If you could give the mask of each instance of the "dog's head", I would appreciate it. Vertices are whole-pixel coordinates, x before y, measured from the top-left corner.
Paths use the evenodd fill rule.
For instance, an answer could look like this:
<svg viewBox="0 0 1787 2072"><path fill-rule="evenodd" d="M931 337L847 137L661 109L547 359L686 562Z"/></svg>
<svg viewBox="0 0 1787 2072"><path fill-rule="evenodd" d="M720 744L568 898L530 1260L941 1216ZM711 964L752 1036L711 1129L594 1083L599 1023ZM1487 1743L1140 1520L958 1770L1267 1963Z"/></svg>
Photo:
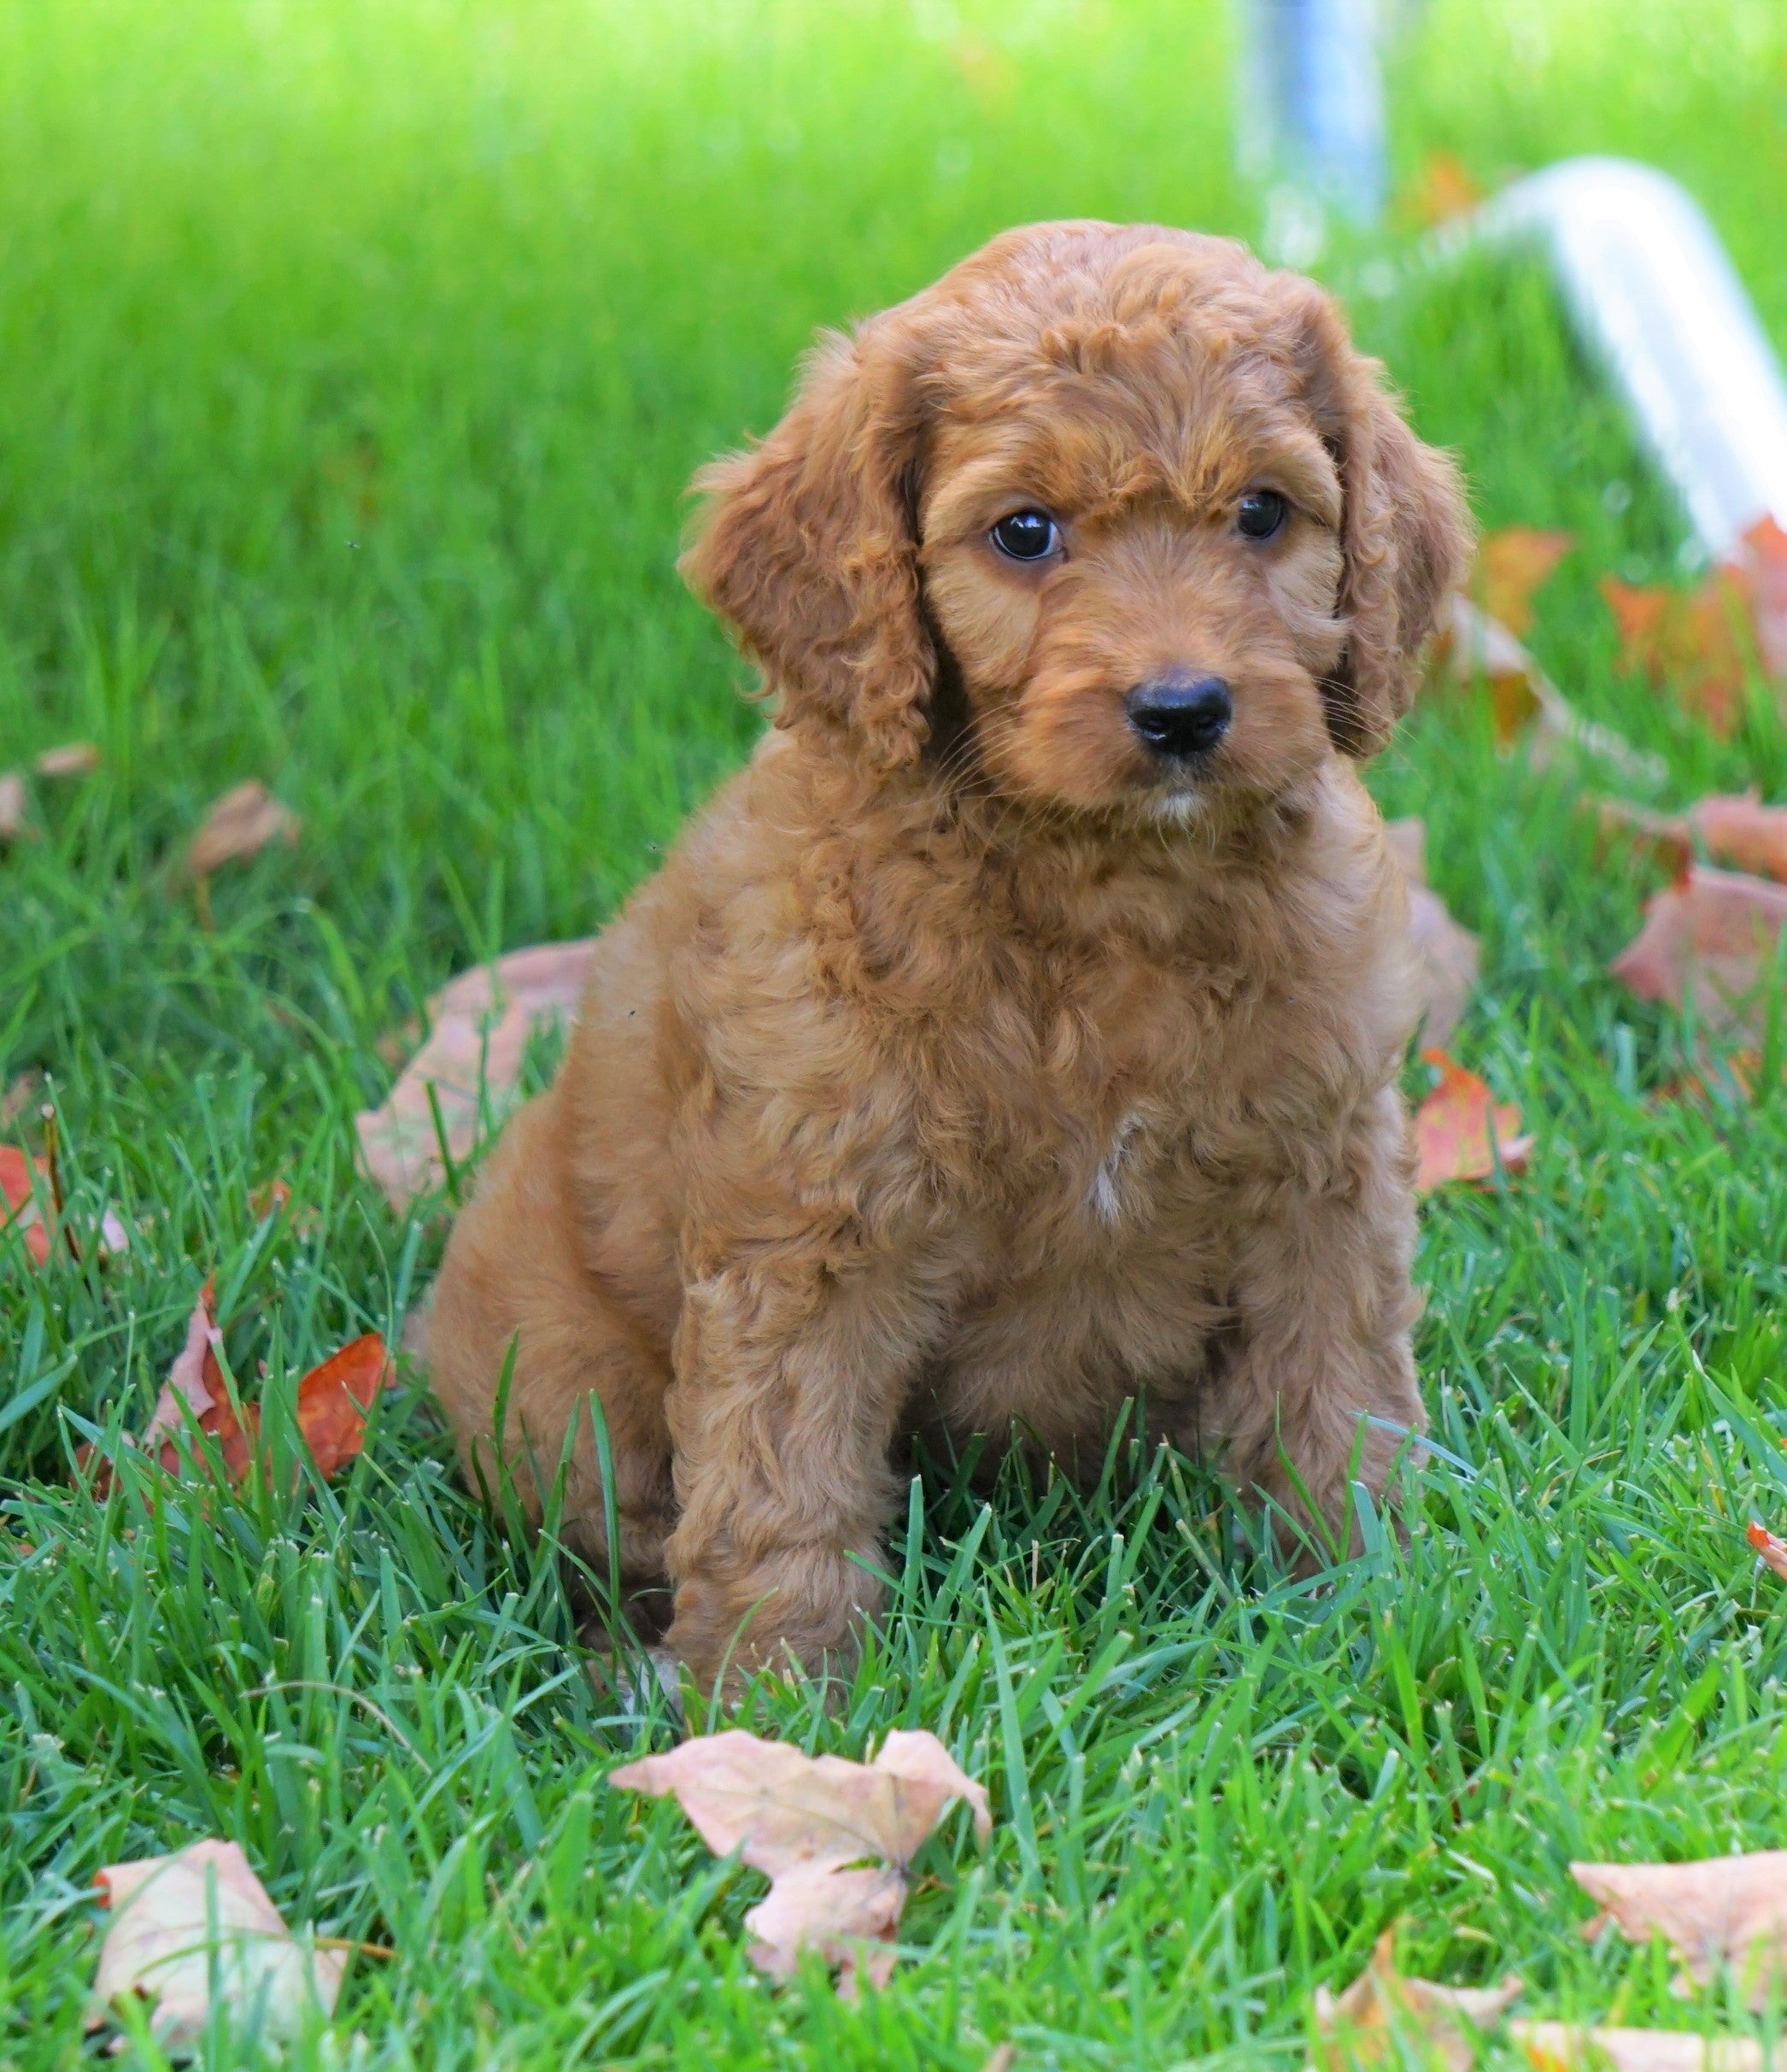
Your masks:
<svg viewBox="0 0 1787 2072"><path fill-rule="evenodd" d="M1041 805L1151 820L1195 819L1206 804L1282 796L1335 752L1362 758L1380 747L1409 701L1415 657L1462 569L1468 529L1453 466L1412 437L1327 296L1306 279L1268 271L1234 244L1165 229L1067 222L1005 234L921 295L820 347L786 418L758 449L706 470L706 519L684 563L694 586L732 624L778 694L780 723L822 730L852 753L889 772L924 756L941 679L958 678L973 763L1001 789Z"/></svg>

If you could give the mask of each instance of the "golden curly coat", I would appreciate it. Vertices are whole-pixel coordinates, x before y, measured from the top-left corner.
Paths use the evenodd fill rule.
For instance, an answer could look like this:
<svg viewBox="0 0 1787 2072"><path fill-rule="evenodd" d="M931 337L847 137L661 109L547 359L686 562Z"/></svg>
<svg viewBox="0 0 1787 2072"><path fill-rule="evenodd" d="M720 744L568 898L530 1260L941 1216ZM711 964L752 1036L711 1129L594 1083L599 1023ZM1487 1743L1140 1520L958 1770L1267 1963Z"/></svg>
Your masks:
<svg viewBox="0 0 1787 2072"><path fill-rule="evenodd" d="M612 1441L621 1563L632 1586L674 1589L668 1644L703 1678L790 1654L812 1670L876 1607L899 1439L916 1427L1028 1439L1069 1459L1097 1445L1122 1400L1141 1392L1157 1429L1298 1512L1301 1491L1343 1531L1349 1478L1380 1488L1400 1441L1424 1423L1409 1350L1413 1215L1398 1070L1414 1018L1404 891L1356 769L1406 707L1416 653L1460 572L1468 535L1454 468L1413 437L1322 292L1224 242L1162 228L1069 221L1006 233L911 300L819 346L787 417L759 446L706 471L706 515L685 572L762 666L776 725L601 939L588 999L556 1083L510 1123L450 1241L429 1329L433 1382L468 1465L490 1448L498 1379L513 1358L503 1442L530 1503L570 1443L565 1537L605 1565L603 1497L586 1397L599 1396ZM1192 752L1139 730L1138 688L1216 682L1227 729ZM993 530L1019 511L1038 556L1002 553Z"/></svg>

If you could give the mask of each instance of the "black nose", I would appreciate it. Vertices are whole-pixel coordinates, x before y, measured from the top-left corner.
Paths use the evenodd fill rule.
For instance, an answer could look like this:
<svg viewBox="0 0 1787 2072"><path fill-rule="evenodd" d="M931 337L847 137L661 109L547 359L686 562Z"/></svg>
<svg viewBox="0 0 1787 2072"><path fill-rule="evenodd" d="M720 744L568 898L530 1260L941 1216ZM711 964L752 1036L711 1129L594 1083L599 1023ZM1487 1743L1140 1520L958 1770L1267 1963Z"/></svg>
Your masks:
<svg viewBox="0 0 1787 2072"><path fill-rule="evenodd" d="M1145 683L1130 692L1125 704L1130 724L1151 748L1174 758L1189 758L1213 748L1227 731L1233 715L1233 701L1227 684L1217 676L1171 676Z"/></svg>

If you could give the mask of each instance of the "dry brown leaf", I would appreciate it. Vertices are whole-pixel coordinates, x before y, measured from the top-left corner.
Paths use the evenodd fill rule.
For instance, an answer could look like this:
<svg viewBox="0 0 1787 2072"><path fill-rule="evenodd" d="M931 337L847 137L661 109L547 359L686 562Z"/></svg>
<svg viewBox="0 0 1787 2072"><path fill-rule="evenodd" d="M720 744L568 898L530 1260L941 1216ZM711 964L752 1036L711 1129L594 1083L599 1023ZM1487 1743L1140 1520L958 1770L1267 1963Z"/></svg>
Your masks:
<svg viewBox="0 0 1787 2072"><path fill-rule="evenodd" d="M1538 2072L1763 2072L1765 2059L1761 2045L1752 2038L1705 2038L1696 2034L1633 2028L1591 2027L1551 2021L1515 2020L1508 2024L1509 2034Z"/></svg>
<svg viewBox="0 0 1787 2072"><path fill-rule="evenodd" d="M92 742L75 741L53 747L41 753L35 760L34 767L38 775L47 779L66 779L90 774L99 766L102 759L99 748Z"/></svg>
<svg viewBox="0 0 1787 2072"><path fill-rule="evenodd" d="M29 1108L43 1101L46 1083L43 1073L33 1069L16 1074L0 1096L0 1128L8 1127Z"/></svg>
<svg viewBox="0 0 1787 2072"><path fill-rule="evenodd" d="M357 1134L367 1169L399 1215L413 1200L442 1186L447 1177L439 1150L442 1134L455 1166L472 1155L478 1142L486 1113L492 1129L499 1128L514 1099L529 1038L538 1024L554 1015L569 1022L577 1009L590 968L595 942L587 939L523 948L455 977L428 1002L431 1035L400 1075L382 1106L356 1117ZM439 1109L441 1130L436 1130L431 1086Z"/></svg>
<svg viewBox="0 0 1787 2072"><path fill-rule="evenodd" d="M1392 1930L1386 1930L1377 1941L1370 1963L1338 1998L1319 1986L1313 2004L1317 2037L1310 2056L1320 2072L1347 2072L1347 2068L1404 2063L1401 2042L1421 2045L1453 2072L1467 2072L1477 2057L1477 2038L1497 2027L1523 1987L1511 1975L1492 1988L1453 1988L1401 1975L1394 1966Z"/></svg>
<svg viewBox="0 0 1787 2072"><path fill-rule="evenodd" d="M1627 836L1679 870L1702 856L1717 866L1787 883L1787 807L1763 805L1753 792L1733 795L1714 795L1701 799L1679 815L1660 814L1617 799L1602 798L1591 801L1603 834Z"/></svg>
<svg viewBox="0 0 1787 2072"><path fill-rule="evenodd" d="M16 772L0 772L0 843L15 842L26 833L27 795L23 777Z"/></svg>
<svg viewBox="0 0 1787 2072"><path fill-rule="evenodd" d="M295 846L301 831L301 819L256 779L249 779L215 800L186 853L185 866L189 878L205 879L226 862L250 860L275 840Z"/></svg>
<svg viewBox="0 0 1787 2072"><path fill-rule="evenodd" d="M1534 1140L1531 1135L1520 1135L1521 1114L1516 1104L1496 1104L1486 1083L1451 1059L1443 1050L1429 1048L1421 1053L1422 1060L1439 1071L1438 1082L1417 1109L1412 1123L1417 1156L1416 1193L1424 1194L1450 1181L1485 1181L1500 1170L1511 1177L1524 1171Z"/></svg>
<svg viewBox="0 0 1787 2072"><path fill-rule="evenodd" d="M308 2017L331 2014L345 1973L345 1952L317 1949L293 1938L237 1844L206 1839L171 1855L112 1864L101 1871L96 1882L112 1916L102 1945L86 2026L100 2027L120 1997L138 1994L154 2000L150 2028L166 2050L185 2050L197 2043L215 2004L226 2005L240 2022L258 2022L264 2034L290 2039L301 2032Z"/></svg>
<svg viewBox="0 0 1787 2072"><path fill-rule="evenodd" d="M186 1428L189 1419L202 1423L205 1415L228 1400L216 1353L222 1340L214 1315L214 1279L207 1277L189 1319L185 1339L164 1381L147 1424L135 1442L146 1451L162 1447ZM178 1456L164 1459L164 1464L173 1470Z"/></svg>
<svg viewBox="0 0 1787 2072"><path fill-rule="evenodd" d="M1765 1565L1778 1576L1787 1581L1787 1541L1776 1535L1757 1522L1752 1522L1747 1528L1747 1540Z"/></svg>
<svg viewBox="0 0 1787 2072"><path fill-rule="evenodd" d="M1702 1025L1711 1031L1761 1032L1767 1017L1763 983L1787 920L1787 887L1749 874L1721 871L1696 864L1646 902L1644 923L1638 935L1612 964L1609 970L1640 998L1684 1007L1690 1000Z"/></svg>
<svg viewBox="0 0 1787 2072"><path fill-rule="evenodd" d="M208 1277L197 1298L183 1347L173 1363L144 1431L131 1443L153 1456L165 1471L178 1476L188 1458L203 1459L196 1447L190 1456L184 1455L176 1438L195 1426L215 1442L228 1476L237 1483L245 1481L255 1460L259 1438L259 1414L251 1405L238 1409L231 1399L218 1356L222 1337L215 1322L214 1282ZM103 1492L110 1479L102 1463L97 1485Z"/></svg>
<svg viewBox="0 0 1787 2072"><path fill-rule="evenodd" d="M852 1990L858 1963L880 1983L892 1969L892 1948L864 1949L864 1943L891 1945L903 1906L911 1859L953 1801L969 1803L981 1840L991 1832L985 1789L963 1772L935 1736L924 1732L891 1732L870 1764L829 1756L811 1759L797 1749L735 1729L687 1741L668 1754L648 1758L612 1772L611 1784L657 1797L671 1793L714 1853L733 1853L771 1878L771 1892L746 1917L752 1963L771 1975L788 1976L806 1949L845 1969L844 1990Z"/></svg>
<svg viewBox="0 0 1787 2072"><path fill-rule="evenodd" d="M1473 597L1489 618L1518 639L1523 638L1535 622L1532 598L1575 543L1572 532L1513 525L1484 536L1479 543L1471 584Z"/></svg>
<svg viewBox="0 0 1787 2072"><path fill-rule="evenodd" d="M1423 1016L1421 1030L1428 1043L1442 1046L1454 1031L1477 984L1481 960L1478 938L1455 921L1438 895L1427 884L1425 872L1425 825L1418 816L1385 824L1386 839L1408 881L1410 906L1410 935L1419 963Z"/></svg>
<svg viewBox="0 0 1787 2072"><path fill-rule="evenodd" d="M1399 213L1413 227L1430 229L1468 213L1483 199L1483 190L1460 159L1450 151L1436 148L1425 156L1418 178L1403 198Z"/></svg>
<svg viewBox="0 0 1787 2072"><path fill-rule="evenodd" d="M1752 2006L1760 2007L1787 1979L1787 1850L1714 1857L1677 1864L1571 1864L1572 1875L1628 1937L1641 1942L1658 1935L1669 1943L1684 1969L1675 1987L1683 1992L1709 1983L1723 1967L1732 1968Z"/></svg>

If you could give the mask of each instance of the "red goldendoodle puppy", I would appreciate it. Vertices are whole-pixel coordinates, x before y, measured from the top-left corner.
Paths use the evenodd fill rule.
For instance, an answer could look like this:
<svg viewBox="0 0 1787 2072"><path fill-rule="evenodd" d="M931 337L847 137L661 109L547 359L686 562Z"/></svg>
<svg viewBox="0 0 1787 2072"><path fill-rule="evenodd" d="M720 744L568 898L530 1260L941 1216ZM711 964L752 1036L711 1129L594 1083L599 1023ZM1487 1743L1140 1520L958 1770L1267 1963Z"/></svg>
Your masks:
<svg viewBox="0 0 1787 2072"><path fill-rule="evenodd" d="M1031 1438L1071 1458L1140 1390L1163 1431L1189 1448L1218 1448L1240 1482L1341 1522L1351 1475L1380 1489L1403 1432L1424 1423L1410 1356L1412 1200L1397 1072L1414 1018L1404 892L1356 768L1407 706L1415 655L1461 571L1468 528L1453 467L1412 437L1321 291L1220 239L1076 221L1009 232L910 301L822 345L785 420L759 447L706 472L706 516L685 569L764 670L776 725L601 940L588 998L556 1084L511 1121L452 1237L429 1326L433 1381L468 1464L489 1449L498 1382L513 1359L503 1443L530 1502L570 1445L565 1535L601 1562L607 1541L589 1393L606 1413L625 1576L675 1590L667 1644L701 1676L790 1653L811 1669L876 1605L896 1440L915 1426Z"/></svg>

